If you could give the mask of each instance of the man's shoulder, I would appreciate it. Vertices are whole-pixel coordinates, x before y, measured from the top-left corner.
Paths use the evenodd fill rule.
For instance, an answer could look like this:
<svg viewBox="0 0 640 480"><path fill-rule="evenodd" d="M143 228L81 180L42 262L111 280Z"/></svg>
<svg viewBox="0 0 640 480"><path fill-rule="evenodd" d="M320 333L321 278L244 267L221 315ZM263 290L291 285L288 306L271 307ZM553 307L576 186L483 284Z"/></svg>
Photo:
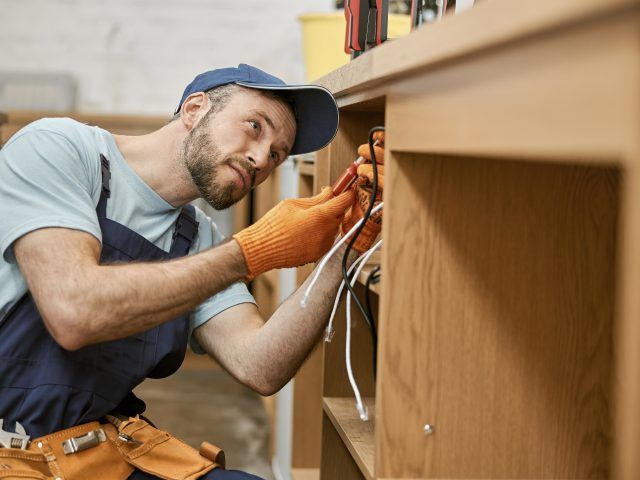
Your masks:
<svg viewBox="0 0 640 480"><path fill-rule="evenodd" d="M3 168L17 172L29 178L39 180L31 182L36 186L72 180L81 185L85 185L92 194L98 191L98 182L100 171L97 155L101 148L100 139L95 128L69 118L43 118L29 124L13 135L0 151L0 164Z"/></svg>
<svg viewBox="0 0 640 480"><path fill-rule="evenodd" d="M23 159L25 154L35 158L47 158L52 162L59 166L63 163L69 166L79 165L78 160L82 163L94 158L101 149L103 142L102 130L70 118L60 117L58 118L43 118L30 123L14 134L3 147L3 153L8 158L17 156ZM66 163L62 162L63 158L75 159Z"/></svg>
<svg viewBox="0 0 640 480"><path fill-rule="evenodd" d="M44 132L54 134L61 135L71 140L81 140L86 137L93 135L93 127L68 117L57 117L53 118L43 118L35 121L27 125L15 134L18 136L32 132Z"/></svg>

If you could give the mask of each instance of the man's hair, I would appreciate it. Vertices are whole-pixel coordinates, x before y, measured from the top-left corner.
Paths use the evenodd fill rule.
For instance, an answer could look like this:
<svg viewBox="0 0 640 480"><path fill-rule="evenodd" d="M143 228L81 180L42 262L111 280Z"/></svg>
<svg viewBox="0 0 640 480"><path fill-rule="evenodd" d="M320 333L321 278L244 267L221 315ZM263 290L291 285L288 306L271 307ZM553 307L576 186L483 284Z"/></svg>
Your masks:
<svg viewBox="0 0 640 480"><path fill-rule="evenodd" d="M232 97L240 88L237 84L226 84L207 91L206 93L211 103L211 114L214 114L224 109ZM180 109L173 117L171 121L177 120L180 116Z"/></svg>
<svg viewBox="0 0 640 480"><path fill-rule="evenodd" d="M219 86L205 92L210 100L212 106L208 114L213 115L222 110L226 107L233 95L240 91L243 87L236 84L224 84L226 85ZM297 119L295 104L286 94L267 90L258 90L265 96L280 101L288 106ZM172 118L169 122L171 122L180 118L180 109Z"/></svg>

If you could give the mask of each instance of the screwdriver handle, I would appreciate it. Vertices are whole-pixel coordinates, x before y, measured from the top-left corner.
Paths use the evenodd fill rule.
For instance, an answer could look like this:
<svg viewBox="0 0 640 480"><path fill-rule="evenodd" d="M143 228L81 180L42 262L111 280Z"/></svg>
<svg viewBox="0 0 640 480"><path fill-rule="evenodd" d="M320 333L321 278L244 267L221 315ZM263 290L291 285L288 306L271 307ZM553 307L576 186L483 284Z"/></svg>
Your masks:
<svg viewBox="0 0 640 480"><path fill-rule="evenodd" d="M346 191L357 178L357 169L359 165L363 162L364 158L359 156L340 176L334 183L332 187L332 192L335 197Z"/></svg>

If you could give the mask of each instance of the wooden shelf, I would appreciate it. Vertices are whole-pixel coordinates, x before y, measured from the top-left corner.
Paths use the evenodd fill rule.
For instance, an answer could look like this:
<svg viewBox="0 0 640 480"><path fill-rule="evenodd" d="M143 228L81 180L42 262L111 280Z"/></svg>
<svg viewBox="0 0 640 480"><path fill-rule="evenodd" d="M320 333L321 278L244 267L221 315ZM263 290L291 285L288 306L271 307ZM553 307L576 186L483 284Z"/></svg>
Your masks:
<svg viewBox="0 0 640 480"><path fill-rule="evenodd" d="M356 463L367 480L374 480L374 458L375 445L374 440L375 398L364 398L363 401L369 413L370 419L365 422L360 419L355 406L354 398L323 397L323 408Z"/></svg>
<svg viewBox="0 0 640 480"><path fill-rule="evenodd" d="M77 112L26 111L22 110L11 110L4 113L0 112L0 124L4 124L0 129L0 144L4 143L15 133L26 125L36 120L47 117L70 117L80 122L98 126L112 133L130 135L142 135L158 129L167 123L168 118L163 116L122 115L104 114L97 114Z"/></svg>
<svg viewBox="0 0 640 480"><path fill-rule="evenodd" d="M300 176L311 177L315 177L316 153L308 153L306 154L296 155L293 157L293 161L297 168Z"/></svg>
<svg viewBox="0 0 640 480"><path fill-rule="evenodd" d="M293 468L291 471L291 478L294 480L319 480L320 476L320 470L317 468Z"/></svg>
<svg viewBox="0 0 640 480"><path fill-rule="evenodd" d="M637 0L610 0L606 2L595 0L567 0L560 2L549 0L534 2L523 0L503 0L479 3L472 10L461 15L449 16L442 22L425 25L408 35L385 43L313 82L329 89L337 97L340 109L357 104L364 104L369 109L377 109L381 104L381 98L386 95L390 81L395 83L421 69L432 68L493 47L499 47L522 40L534 34L549 34L560 29L568 30L573 26L620 12L627 13L638 6Z"/></svg>
<svg viewBox="0 0 640 480"><path fill-rule="evenodd" d="M298 170L300 175L309 176L313 177L315 172L315 165L314 163L304 162L299 162L298 165Z"/></svg>

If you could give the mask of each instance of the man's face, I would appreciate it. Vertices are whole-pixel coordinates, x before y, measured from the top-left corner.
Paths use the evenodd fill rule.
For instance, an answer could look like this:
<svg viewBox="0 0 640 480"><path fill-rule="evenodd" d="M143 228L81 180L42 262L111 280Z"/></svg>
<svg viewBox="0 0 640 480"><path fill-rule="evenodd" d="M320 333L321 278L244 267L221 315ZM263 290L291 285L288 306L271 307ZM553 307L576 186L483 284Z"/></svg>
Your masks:
<svg viewBox="0 0 640 480"><path fill-rule="evenodd" d="M294 142L296 125L293 114L288 106L280 100L269 97L257 90L242 88L233 94L224 108L215 113L210 109L188 134L183 145L183 160L202 198L214 208L220 210L230 207L248 193L251 188L263 182L274 169L285 160Z"/></svg>

